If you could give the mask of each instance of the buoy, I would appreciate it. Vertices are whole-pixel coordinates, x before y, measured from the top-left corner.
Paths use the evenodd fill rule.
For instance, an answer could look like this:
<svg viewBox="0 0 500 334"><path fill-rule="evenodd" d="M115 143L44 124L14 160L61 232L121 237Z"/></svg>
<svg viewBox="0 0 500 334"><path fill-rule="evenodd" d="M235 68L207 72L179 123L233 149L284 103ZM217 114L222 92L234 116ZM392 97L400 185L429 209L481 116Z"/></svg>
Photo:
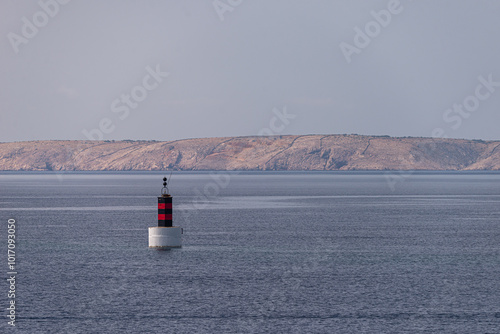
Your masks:
<svg viewBox="0 0 500 334"><path fill-rule="evenodd" d="M149 227L149 247L152 248L162 249L171 248L180 248L182 245L181 240L181 236L183 233L182 228L178 226L173 226L172 211L173 210L172 203L172 197L169 193L167 185L167 178L163 177L163 187L161 191L161 196L158 197L158 227Z"/></svg>

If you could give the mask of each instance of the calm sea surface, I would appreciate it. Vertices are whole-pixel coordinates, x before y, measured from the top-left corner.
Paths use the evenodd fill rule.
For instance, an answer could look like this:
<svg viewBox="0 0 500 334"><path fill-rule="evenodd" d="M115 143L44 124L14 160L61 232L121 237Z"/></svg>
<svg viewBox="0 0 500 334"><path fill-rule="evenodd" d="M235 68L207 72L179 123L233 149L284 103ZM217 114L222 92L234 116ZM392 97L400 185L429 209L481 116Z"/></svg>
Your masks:
<svg viewBox="0 0 500 334"><path fill-rule="evenodd" d="M174 199L174 224L184 227L183 248L167 251L148 249L148 227L156 225L156 198L160 192L163 173L0 173L1 260L2 277L7 277L7 219L16 218L16 238L16 332L23 333L500 333L500 173L420 173L387 175L383 173L320 173L263 172L234 174L174 173L169 187ZM0 289L2 313L7 314L9 287L5 280ZM4 315L0 328L0 333L8 333L7 319Z"/></svg>

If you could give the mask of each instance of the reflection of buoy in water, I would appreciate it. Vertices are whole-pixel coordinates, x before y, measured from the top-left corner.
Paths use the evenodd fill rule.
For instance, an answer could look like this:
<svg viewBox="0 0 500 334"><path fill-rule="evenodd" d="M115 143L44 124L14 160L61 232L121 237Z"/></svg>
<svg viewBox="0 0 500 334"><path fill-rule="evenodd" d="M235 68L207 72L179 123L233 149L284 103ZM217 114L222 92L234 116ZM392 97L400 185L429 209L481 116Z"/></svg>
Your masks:
<svg viewBox="0 0 500 334"><path fill-rule="evenodd" d="M181 242L182 228L177 226L173 226L172 219L172 196L168 194L167 179L165 176L163 179L163 187L161 191L161 196L158 197L158 227L149 227L149 247L162 249L165 248L177 248L181 247Z"/></svg>

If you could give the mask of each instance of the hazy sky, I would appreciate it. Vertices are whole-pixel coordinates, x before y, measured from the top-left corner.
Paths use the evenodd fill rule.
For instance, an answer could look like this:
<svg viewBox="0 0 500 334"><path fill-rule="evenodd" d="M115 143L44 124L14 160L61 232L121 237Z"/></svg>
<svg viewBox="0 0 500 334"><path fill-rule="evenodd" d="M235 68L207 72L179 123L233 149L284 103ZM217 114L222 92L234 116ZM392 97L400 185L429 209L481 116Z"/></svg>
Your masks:
<svg viewBox="0 0 500 334"><path fill-rule="evenodd" d="M400 0L366 1L343 0L61 0L24 1L20 0L0 0L0 142L48 139L140 139L171 140L188 138L266 134L332 134L351 133L375 135L500 139L500 0Z"/></svg>

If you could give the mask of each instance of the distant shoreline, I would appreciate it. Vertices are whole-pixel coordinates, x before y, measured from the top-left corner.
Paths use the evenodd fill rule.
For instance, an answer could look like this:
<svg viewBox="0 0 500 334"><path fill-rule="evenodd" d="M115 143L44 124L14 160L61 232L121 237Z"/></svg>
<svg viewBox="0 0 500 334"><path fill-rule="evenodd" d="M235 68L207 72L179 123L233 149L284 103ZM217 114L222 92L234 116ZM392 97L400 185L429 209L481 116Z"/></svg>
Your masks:
<svg viewBox="0 0 500 334"><path fill-rule="evenodd" d="M107 172L116 171L243 171L482 171L500 171L500 141L493 141L435 138L344 135L313 135L293 136L284 136L260 137L256 136L189 139L163 142L153 141L88 141L62 140L0 143L0 171L47 171L58 172L81 171Z"/></svg>
<svg viewBox="0 0 500 334"><path fill-rule="evenodd" d="M314 174L323 175L327 174L338 175L373 175L405 173L408 175L447 175L496 174L500 174L500 170L330 170L326 171L306 170L301 171L297 170L282 170L278 171L274 170L244 170L240 171L234 170L178 170L172 171L168 170L162 171L137 170L127 171L105 170L93 171L58 171L36 170L0 170L0 175L19 175L23 174L30 175L61 175L65 174L76 175L102 175L106 174L125 175L149 174L156 175L164 175L173 171L173 175L179 174L190 175L230 174L231 175L256 175L273 174L306 175Z"/></svg>

